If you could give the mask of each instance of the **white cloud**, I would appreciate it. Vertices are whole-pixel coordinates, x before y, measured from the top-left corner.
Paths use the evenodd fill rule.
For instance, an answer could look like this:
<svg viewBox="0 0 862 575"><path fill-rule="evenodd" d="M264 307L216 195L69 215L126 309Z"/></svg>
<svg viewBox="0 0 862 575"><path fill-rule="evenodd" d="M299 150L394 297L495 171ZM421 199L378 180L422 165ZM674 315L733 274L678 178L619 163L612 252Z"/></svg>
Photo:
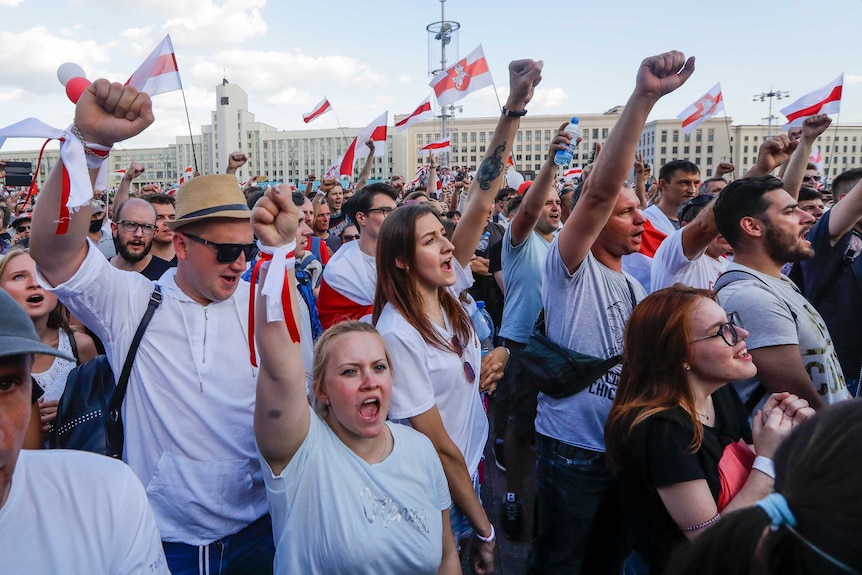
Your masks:
<svg viewBox="0 0 862 575"><path fill-rule="evenodd" d="M0 0L0 7L15 7L19 6L22 2L24 0Z"/></svg>
<svg viewBox="0 0 862 575"><path fill-rule="evenodd" d="M845 74L845 83L849 85L853 85L862 84L862 75L850 74Z"/></svg>

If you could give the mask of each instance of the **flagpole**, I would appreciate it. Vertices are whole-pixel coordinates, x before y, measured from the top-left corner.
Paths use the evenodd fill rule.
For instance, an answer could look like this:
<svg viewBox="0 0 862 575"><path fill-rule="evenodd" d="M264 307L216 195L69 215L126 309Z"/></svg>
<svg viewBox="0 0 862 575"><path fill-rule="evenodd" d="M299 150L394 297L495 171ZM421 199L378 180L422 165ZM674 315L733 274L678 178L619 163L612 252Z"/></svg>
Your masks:
<svg viewBox="0 0 862 575"><path fill-rule="evenodd" d="M342 126L336 112L335 111L334 107L332 107L333 114L336 119L337 125L341 132L344 139L348 146L349 146L349 138L347 137L343 127Z"/></svg>
<svg viewBox="0 0 862 575"><path fill-rule="evenodd" d="M190 144L193 157L193 161L195 170L195 173L200 173L197 162L196 156L195 147L191 125L190 120L184 89L180 82L180 87L184 104L185 111L187 118L187 124L189 129L190 139Z"/></svg>
<svg viewBox="0 0 862 575"><path fill-rule="evenodd" d="M724 116L725 122L726 132L728 140L729 150L729 159L730 163L733 163L732 141L729 128L729 121L728 117L726 113L726 109L723 109ZM736 179L735 174L735 170L731 172L733 179Z"/></svg>
<svg viewBox="0 0 862 575"><path fill-rule="evenodd" d="M837 134L840 120L840 109L836 116L835 129L833 134L832 149L828 166L826 169L826 179L823 183L824 189L829 180L829 169L832 168L835 155L836 149ZM835 201L835 198L832 199Z"/></svg>

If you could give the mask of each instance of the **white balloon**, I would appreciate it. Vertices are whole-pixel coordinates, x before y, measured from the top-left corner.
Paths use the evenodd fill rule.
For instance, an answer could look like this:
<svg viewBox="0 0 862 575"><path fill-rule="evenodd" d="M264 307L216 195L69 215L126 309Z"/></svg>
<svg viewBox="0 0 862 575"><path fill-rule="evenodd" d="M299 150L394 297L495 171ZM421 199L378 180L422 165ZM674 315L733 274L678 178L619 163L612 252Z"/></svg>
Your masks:
<svg viewBox="0 0 862 575"><path fill-rule="evenodd" d="M79 77L87 77L82 67L75 63L67 62L60 65L57 70L57 78L64 87L72 78Z"/></svg>
<svg viewBox="0 0 862 575"><path fill-rule="evenodd" d="M524 183L525 179L521 173L513 171L509 171L506 176L506 182L509 188L513 188L517 190L522 183Z"/></svg>

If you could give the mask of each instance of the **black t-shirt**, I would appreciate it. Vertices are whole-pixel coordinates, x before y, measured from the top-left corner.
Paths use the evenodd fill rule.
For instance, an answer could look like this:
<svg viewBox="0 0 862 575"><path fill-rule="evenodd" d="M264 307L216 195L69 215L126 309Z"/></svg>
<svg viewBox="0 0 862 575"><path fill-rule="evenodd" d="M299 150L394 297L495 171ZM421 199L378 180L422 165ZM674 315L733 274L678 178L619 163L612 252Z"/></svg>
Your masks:
<svg viewBox="0 0 862 575"><path fill-rule="evenodd" d="M489 271L493 277L494 273L502 271L502 248L503 242L500 240L492 245L489 251Z"/></svg>
<svg viewBox="0 0 862 575"><path fill-rule="evenodd" d="M483 276L474 272L474 284L468 291L476 301L484 301L486 308L490 315L498 332L502 323L503 301L503 295L492 275ZM489 236L476 247L475 255L488 259L493 245L502 241L505 230L502 226L493 222L488 222L483 233L487 232Z"/></svg>
<svg viewBox="0 0 862 575"><path fill-rule="evenodd" d="M686 539L682 531L667 511L656 488L705 478L716 503L720 494L719 462L727 446L741 439L750 444L752 439L745 408L731 385L726 385L712 394L717 423L714 427L704 426L704 435L700 449L693 454L690 447L694 436L693 425L687 412L681 407L657 414L635 427L627 439L620 455L620 483L624 512L633 547L653 569L652 573L659 573L672 548Z"/></svg>
<svg viewBox="0 0 862 575"><path fill-rule="evenodd" d="M171 268L176 266L176 257L170 262L156 256L152 256L150 261L148 264L140 273L152 281L157 281L162 275L166 271Z"/></svg>

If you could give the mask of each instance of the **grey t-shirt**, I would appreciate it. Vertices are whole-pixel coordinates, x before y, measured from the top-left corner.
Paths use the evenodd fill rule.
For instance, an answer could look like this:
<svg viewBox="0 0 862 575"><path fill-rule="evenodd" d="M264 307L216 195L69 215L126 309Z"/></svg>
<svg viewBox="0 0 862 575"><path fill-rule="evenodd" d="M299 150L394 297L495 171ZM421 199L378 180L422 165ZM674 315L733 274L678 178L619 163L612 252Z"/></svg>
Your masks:
<svg viewBox="0 0 862 575"><path fill-rule="evenodd" d="M519 343L526 343L531 333L542 306L541 296L542 278L542 270L550 246L549 242L534 230L517 246L512 245L511 236L511 226L504 233L502 253L503 284L506 288L500 336Z"/></svg>
<svg viewBox="0 0 862 575"><path fill-rule="evenodd" d="M819 313L804 297L789 278L783 275L779 279L758 272L751 268L735 263L728 265L727 273L738 269L760 278L740 279L732 282L718 291L719 302L727 312L737 312L745 328L750 334L746 342L749 350L782 345L798 345L804 365L813 385L826 404L832 404L850 398L833 343L825 323ZM747 401L760 383L756 377L733 383L742 400Z"/></svg>
<svg viewBox="0 0 862 575"><path fill-rule="evenodd" d="M622 353L625 324L632 311L632 290L637 302L646 297L646 292L637 280L626 274L614 271L603 265L590 252L574 274L569 273L559 252L559 237L553 240L545 263L542 296L545 311L546 335L553 341L567 348L601 358L608 358ZM619 364L580 393L557 400L539 393L536 427L537 432L568 444L595 451L605 452L604 426L616 392L620 370Z"/></svg>

